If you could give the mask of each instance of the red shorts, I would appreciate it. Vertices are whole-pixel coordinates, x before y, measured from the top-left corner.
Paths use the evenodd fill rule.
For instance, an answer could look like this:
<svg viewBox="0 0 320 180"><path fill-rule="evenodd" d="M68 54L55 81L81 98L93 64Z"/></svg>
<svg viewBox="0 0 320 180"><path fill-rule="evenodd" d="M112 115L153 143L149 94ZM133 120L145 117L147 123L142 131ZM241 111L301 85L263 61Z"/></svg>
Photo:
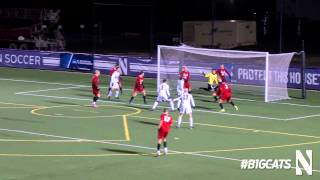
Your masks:
<svg viewBox="0 0 320 180"><path fill-rule="evenodd" d="M158 132L158 139L165 139L169 133L169 130L167 130L159 129Z"/></svg>
<svg viewBox="0 0 320 180"><path fill-rule="evenodd" d="M184 88L191 89L191 85L190 82L184 82Z"/></svg>
<svg viewBox="0 0 320 180"><path fill-rule="evenodd" d="M223 101L230 101L231 99L231 94L229 93L225 93L227 94L221 94L220 99Z"/></svg>
<svg viewBox="0 0 320 180"><path fill-rule="evenodd" d="M98 97L100 95L100 91L97 89L92 89L92 92L95 97Z"/></svg>
<svg viewBox="0 0 320 180"><path fill-rule="evenodd" d="M142 93L144 90L143 86L135 86L134 91L134 93Z"/></svg>

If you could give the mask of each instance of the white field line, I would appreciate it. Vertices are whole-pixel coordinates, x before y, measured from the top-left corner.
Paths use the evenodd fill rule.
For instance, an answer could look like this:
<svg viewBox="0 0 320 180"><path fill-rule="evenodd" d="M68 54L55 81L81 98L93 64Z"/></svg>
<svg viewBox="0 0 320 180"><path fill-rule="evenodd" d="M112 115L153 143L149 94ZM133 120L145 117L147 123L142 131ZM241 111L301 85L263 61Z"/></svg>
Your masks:
<svg viewBox="0 0 320 180"><path fill-rule="evenodd" d="M56 85L67 86L75 86L82 87L86 87L88 86L76 84L62 83L49 82L41 81L24 80L16 79L4 78L0 78L0 80L5 81L21 82L28 83L44 84Z"/></svg>
<svg viewBox="0 0 320 180"><path fill-rule="evenodd" d="M198 109L193 110L195 111L209 113L213 114L217 114L233 116L244 117L255 118L272 120L283 121L289 121L303 119L307 118L316 117L320 116L320 114L311 115L305 116L289 118L277 118L262 116L253 115L241 114L228 113L224 112L223 113L214 111L210 111ZM67 99L74 100L87 101L91 101L91 99L85 98L64 97L62 96L54 96L35 94L28 93L26 94L18 94L21 95L39 97L51 98L58 99ZM128 104L123 102L107 101L103 100L99 100L99 102L112 103L117 104L121 104L126 105ZM144 107L151 107L151 105L139 104L133 104L136 105ZM158 106L163 108L166 106Z"/></svg>
<svg viewBox="0 0 320 180"><path fill-rule="evenodd" d="M70 86L72 87L59 88L49 89L33 90L35 91L18 92L14 94L21 95L26 95L35 96L35 94L29 94L31 93L42 92L58 90L69 89L74 89L78 88L91 87L91 86L72 84L56 83L49 82L35 81L22 80L10 79L0 78L0 80L16 81L21 82L37 83L44 84L62 85L65 86ZM318 115L305 116L290 118L276 118L260 116L250 115L241 114L223 113L232 116L248 117L255 118L266 119L275 120L288 121L292 120L301 119L312 117L317 117ZM289 105L293 106L312 107L320 107L320 106L304 105L300 104L284 103L276 102L272 102L270 103L276 104ZM219 112L210 111L202 110L196 110L202 112L207 112L215 114L222 114ZM235 99L247 101L256 102L260 102L260 101L248 99L234 98ZM199 96L205 97L209 97L211 96L201 95L196 95ZM127 91L131 91L131 89L123 89ZM85 100L83 99L75 99L78 100ZM117 103L121 104L121 101ZM65 97L64 99L65 99L69 97Z"/></svg>
<svg viewBox="0 0 320 180"><path fill-rule="evenodd" d="M227 115L232 116L246 117L263 119L274 120L282 121L286 121L286 119L279 118L275 118L262 116L249 115L243 114L237 114L222 112L224 113L219 112L203 110L199 109L195 109L194 111L210 113L215 114ZM85 101L90 101L93 99L85 98L65 97L61 96L51 96L47 95L33 94L30 93L26 94L19 94L21 95L39 97L49 98L62 99L76 100ZM99 102L111 103L128 105L128 103L111 101L99 100ZM151 107L151 105L137 104L132 104L135 105L146 107ZM158 106L161 107L165 107L163 106Z"/></svg>
<svg viewBox="0 0 320 180"><path fill-rule="evenodd" d="M37 90L31 91L19 92L15 93L16 95L25 94L31 93L42 92L55 91L60 90L73 89L77 89L81 87L77 86L70 86L72 87L57 88L49 89Z"/></svg>
<svg viewBox="0 0 320 180"><path fill-rule="evenodd" d="M101 140L93 140L80 138L63 136L54 135L42 133L33 132L21 130L17 130L0 128L0 131L13 132L27 134L35 135L40 136L48 137L59 138L67 140L83 141L88 142L92 142L104 144L115 145L125 147L135 148L151 150L155 151L155 148L148 147L144 146L135 145L127 144L120 143ZM237 161L241 162L241 159L229 158L228 157L216 156L207 155L196 153L189 153L191 152L186 153L178 151L172 150L169 152L181 154L186 154L196 156L212 158L218 159L229 160Z"/></svg>
<svg viewBox="0 0 320 180"><path fill-rule="evenodd" d="M16 79L4 78L0 78L0 80L6 81L21 82L31 83L44 84L56 85L67 86L76 86L80 88L81 87L90 87L92 86L84 85L75 84L61 83L50 82L40 81L36 81L26 80ZM316 105L308 105L300 104L290 103L274 102L270 102L268 103L284 105L297 106L305 107L320 108L320 106ZM246 101L257 102L264 102L262 101L261 101L250 99L237 98L235 97L234 99ZM200 95L196 95L198 96L206 97L210 97L212 96ZM132 89L122 89L128 91L132 91ZM149 91L147 92L157 92L155 91L147 90ZM320 91L316 91L314 92L318 92ZM16 92L19 93L21 92ZM310 91L309 89L308 91Z"/></svg>
<svg viewBox="0 0 320 180"><path fill-rule="evenodd" d="M66 140L70 140L77 141L82 142L80 141L88 142L92 142L104 144L114 145L123 147L127 147L140 149L155 150L155 148L144 146L135 145L127 144L120 143L107 141L101 140L94 140L79 138L63 136L54 135L42 133L33 132L20 130L6 129L0 128L0 131L13 132L41 136L58 138ZM184 152L173 150L169 150L169 152L180 154L190 155L200 157L217 159L234 161L241 162L242 160L243 159L232 158L221 156L208 155L204 154L188 152ZM320 170L312 169L314 170L311 171L320 173ZM296 169L296 167L291 167L291 169ZM305 169L301 168L299 169L303 170Z"/></svg>
<svg viewBox="0 0 320 180"><path fill-rule="evenodd" d="M304 116L301 117L287 118L286 121L298 120L303 119L315 117L320 117L320 114L316 114L312 115Z"/></svg>

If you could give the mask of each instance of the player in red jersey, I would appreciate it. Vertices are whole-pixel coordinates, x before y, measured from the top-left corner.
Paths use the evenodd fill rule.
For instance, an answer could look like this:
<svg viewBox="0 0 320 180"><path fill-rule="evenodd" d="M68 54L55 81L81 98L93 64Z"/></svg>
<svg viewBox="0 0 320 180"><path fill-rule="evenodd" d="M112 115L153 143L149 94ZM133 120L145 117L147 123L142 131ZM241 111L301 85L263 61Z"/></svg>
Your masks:
<svg viewBox="0 0 320 180"><path fill-rule="evenodd" d="M230 86L225 82L221 82L221 84L220 84L218 89L216 95L220 97L219 104L220 108L221 108L220 112L225 112L225 110L223 106L223 103L227 102L231 104L235 109L236 110L238 110L238 108L234 103L231 98L232 98L232 91Z"/></svg>
<svg viewBox="0 0 320 180"><path fill-rule="evenodd" d="M190 77L190 72L188 70L186 66L183 66L181 71L180 74L180 79L181 77L184 81L184 88L186 88L190 91L191 91L191 87L192 87L189 81L190 81L191 75Z"/></svg>
<svg viewBox="0 0 320 180"><path fill-rule="evenodd" d="M147 104L146 99L146 91L145 91L143 82L144 80L144 73L142 70L138 75L136 79L136 82L134 87L132 96L129 101L129 104L131 104L136 96L137 96L138 93L142 93L143 94L143 98L144 104Z"/></svg>
<svg viewBox="0 0 320 180"><path fill-rule="evenodd" d="M169 113L168 109L166 108L164 108L163 112L160 117L160 123L158 127L158 134L157 151L157 156L160 156L160 148L163 141L164 150L164 154L167 154L168 152L167 143L167 139L166 139L170 131L171 126L173 122L173 118L172 117Z"/></svg>
<svg viewBox="0 0 320 180"><path fill-rule="evenodd" d="M99 86L100 82L99 78L100 76L100 72L99 70L95 70L95 72L92 78L92 91L94 98L93 96L92 107L96 107L96 103L97 101L100 97L100 91Z"/></svg>
<svg viewBox="0 0 320 180"><path fill-rule="evenodd" d="M226 82L226 75L228 75L228 76L231 80L231 75L230 74L225 68L223 64L219 66L221 67L220 68L216 70L216 72L219 76L221 78L222 82Z"/></svg>

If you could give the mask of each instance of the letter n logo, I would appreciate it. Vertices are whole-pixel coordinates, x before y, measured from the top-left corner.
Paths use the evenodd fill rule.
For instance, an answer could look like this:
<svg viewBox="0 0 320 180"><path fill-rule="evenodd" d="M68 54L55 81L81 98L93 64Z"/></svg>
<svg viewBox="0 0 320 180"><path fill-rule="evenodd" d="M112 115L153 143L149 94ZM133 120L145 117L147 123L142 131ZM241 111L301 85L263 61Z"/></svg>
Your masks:
<svg viewBox="0 0 320 180"><path fill-rule="evenodd" d="M312 150L306 150L307 160L300 150L296 150L296 175L302 176L301 175L303 174L302 169L305 170L308 175L312 175Z"/></svg>
<svg viewBox="0 0 320 180"><path fill-rule="evenodd" d="M121 72L122 75L127 75L128 73L128 67L127 58L119 58L119 65Z"/></svg>

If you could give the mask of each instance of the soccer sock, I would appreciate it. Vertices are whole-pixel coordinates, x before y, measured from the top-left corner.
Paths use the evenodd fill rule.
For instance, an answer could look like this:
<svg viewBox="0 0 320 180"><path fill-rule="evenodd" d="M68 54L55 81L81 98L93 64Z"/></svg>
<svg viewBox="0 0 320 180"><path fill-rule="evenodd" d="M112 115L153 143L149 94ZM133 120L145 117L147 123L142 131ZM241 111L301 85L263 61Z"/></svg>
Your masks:
<svg viewBox="0 0 320 180"><path fill-rule="evenodd" d="M179 117L178 120L178 126L179 128L182 122L182 117Z"/></svg>
<svg viewBox="0 0 320 180"><path fill-rule="evenodd" d="M157 107L158 103L159 102L155 101L153 106L152 109L155 109Z"/></svg>
<svg viewBox="0 0 320 180"><path fill-rule="evenodd" d="M165 141L163 142L164 148L167 148L167 142Z"/></svg>
<svg viewBox="0 0 320 180"><path fill-rule="evenodd" d="M99 99L96 95L94 98L93 96L93 102L95 102Z"/></svg>
<svg viewBox="0 0 320 180"><path fill-rule="evenodd" d="M108 94L111 90L111 89L109 86L108 90Z"/></svg>
<svg viewBox="0 0 320 180"><path fill-rule="evenodd" d="M119 96L119 91L118 89L115 93L115 97L118 98Z"/></svg>
<svg viewBox="0 0 320 180"><path fill-rule="evenodd" d="M146 96L143 96L144 105L145 104L147 104L146 100Z"/></svg>
<svg viewBox="0 0 320 180"><path fill-rule="evenodd" d="M111 97L113 92L112 91L111 89L108 94L108 97Z"/></svg>
<svg viewBox="0 0 320 180"><path fill-rule="evenodd" d="M220 108L223 109L223 104L221 103L219 103Z"/></svg>
<svg viewBox="0 0 320 180"><path fill-rule="evenodd" d="M190 124L188 125L191 127L193 127L193 118L190 118L189 121Z"/></svg>
<svg viewBox="0 0 320 180"><path fill-rule="evenodd" d="M181 100L179 99L177 103L177 108L180 108Z"/></svg>
<svg viewBox="0 0 320 180"><path fill-rule="evenodd" d="M120 89L120 93L123 94L123 91L121 86Z"/></svg>
<svg viewBox="0 0 320 180"><path fill-rule="evenodd" d="M132 96L129 101L129 103L133 103L132 102L134 99L134 97Z"/></svg>
<svg viewBox="0 0 320 180"><path fill-rule="evenodd" d="M170 103L171 110L174 111L174 104L172 100L171 99L169 103Z"/></svg>
<svg viewBox="0 0 320 180"><path fill-rule="evenodd" d="M161 144L157 144L157 151L160 151Z"/></svg>
<svg viewBox="0 0 320 180"><path fill-rule="evenodd" d="M217 96L215 96L213 97L216 102L218 100Z"/></svg>
<svg viewBox="0 0 320 180"><path fill-rule="evenodd" d="M230 103L232 106L236 106L235 105L232 100Z"/></svg>

